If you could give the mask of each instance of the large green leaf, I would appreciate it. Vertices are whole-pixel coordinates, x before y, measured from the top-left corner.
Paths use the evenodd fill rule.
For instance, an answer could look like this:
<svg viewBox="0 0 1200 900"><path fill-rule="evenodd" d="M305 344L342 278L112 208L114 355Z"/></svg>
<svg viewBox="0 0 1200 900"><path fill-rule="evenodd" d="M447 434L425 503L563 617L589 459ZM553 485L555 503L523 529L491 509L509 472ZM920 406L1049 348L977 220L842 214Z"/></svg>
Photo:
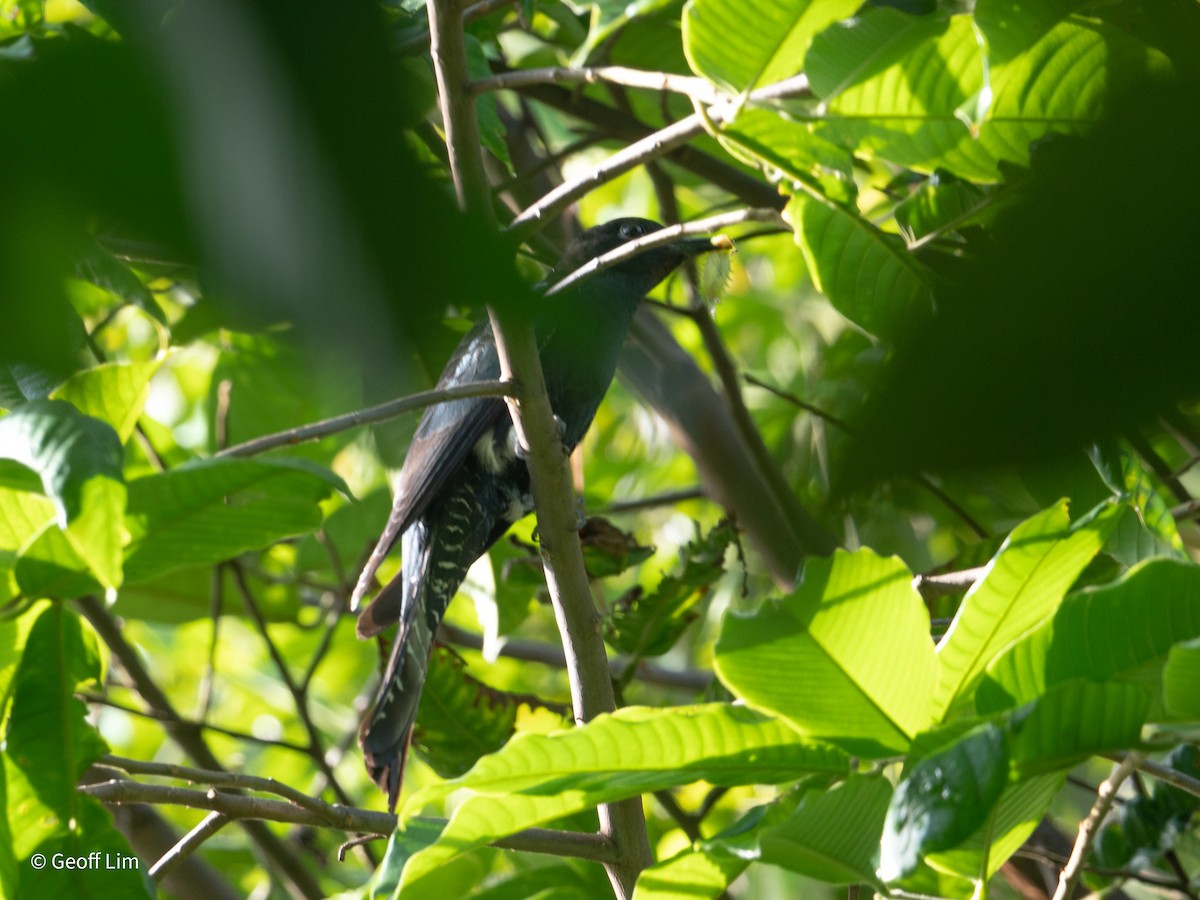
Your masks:
<svg viewBox="0 0 1200 900"><path fill-rule="evenodd" d="M1163 671L1163 702L1167 715L1174 719L1200 722L1200 637L1177 644L1170 649Z"/></svg>
<svg viewBox="0 0 1200 900"><path fill-rule="evenodd" d="M32 541L46 526L54 524L55 512L53 502L39 493L0 487L0 604L14 597L20 592L13 573L20 549Z"/></svg>
<svg viewBox="0 0 1200 900"><path fill-rule="evenodd" d="M720 785L784 782L808 772L845 772L849 758L831 747L805 740L777 719L722 703L690 707L659 709L631 707L598 718L584 726L550 735L518 735L497 753L485 757L463 777L426 787L408 799L403 818L458 791L464 795L436 843L413 856L404 872L403 889L420 890L415 886L451 858L506 835L629 796L701 780Z"/></svg>
<svg viewBox="0 0 1200 900"><path fill-rule="evenodd" d="M123 444L130 438L149 394L149 382L160 366L161 359L147 362L123 363L108 363L78 372L53 391L51 398L67 401L84 413L111 425Z"/></svg>
<svg viewBox="0 0 1200 900"><path fill-rule="evenodd" d="M925 854L955 848L980 827L990 816L1008 780L1009 766L1007 739L1003 730L990 724L976 729L944 749L920 761L905 774L891 800L882 838L879 877L888 882L896 881L914 872Z"/></svg>
<svg viewBox="0 0 1200 900"><path fill-rule="evenodd" d="M122 548L127 538L121 524L126 502L121 441L111 425L80 413L73 405L61 400L33 400L0 419L0 457L15 460L39 474L45 492L55 504L58 526L62 529L76 554L85 561L99 582L106 588L118 588L122 579Z"/></svg>
<svg viewBox="0 0 1200 900"><path fill-rule="evenodd" d="M823 133L842 143L924 172L939 167L977 181L999 181L1001 162L1028 163L1030 143L1052 131L1079 132L1100 118L1105 97L1117 86L1130 85L1146 73L1166 68L1166 59L1123 30L1099 21L1064 15L1061 3L1049 14L1032 14L1023 7L982 3L974 15L910 17L893 9L878 7L864 11L845 28L827 29L814 40L806 67L815 92L822 98Z"/></svg>
<svg viewBox="0 0 1200 900"><path fill-rule="evenodd" d="M798 193L788 203L783 216L791 223L815 285L841 313L867 331L886 340L894 337L899 327L931 309L930 287L926 270L905 248L902 239L884 233L856 213L832 201Z"/></svg>
<svg viewBox="0 0 1200 900"><path fill-rule="evenodd" d="M1009 744L1012 763L1023 773L1038 774L1068 767L1091 755L1137 747L1150 704L1149 693L1139 685L1116 683L1102 683L1074 680L1057 685L1014 715L1009 726Z"/></svg>
<svg viewBox="0 0 1200 900"><path fill-rule="evenodd" d="M103 677L99 648L94 634L78 617L59 604L46 605L31 628L16 677L10 723L2 759L14 856L23 863L18 870L19 884L7 897L145 898L149 895L137 869L116 869L99 872L48 865L40 870L24 863L36 852L50 859L57 853L77 857L100 851L102 859L133 858L127 842L113 826L111 816L99 803L78 793L75 787L81 774L107 748L86 720L86 708L73 694L80 685L96 682Z"/></svg>
<svg viewBox="0 0 1200 900"><path fill-rule="evenodd" d="M892 792L892 785L883 776L854 776L830 790L817 789L807 792L794 812L784 822L764 828L758 837L759 859L831 884L876 884L875 865L882 831Z"/></svg>
<svg viewBox="0 0 1200 900"><path fill-rule="evenodd" d="M912 575L898 558L880 558L868 549L849 554L839 550L830 559L809 559L801 583L792 597L769 601L754 615L727 614L715 650L715 668L722 681L754 707L782 716L803 733L831 741L862 755L883 756L906 750L912 737L932 723L930 696L936 674L927 608L912 588Z"/></svg>
<svg viewBox="0 0 1200 900"><path fill-rule="evenodd" d="M330 493L331 477L316 470L282 463L230 458L205 460L183 467L132 481L129 485L129 505L127 522L131 537L126 560L127 578L138 583L178 568L219 562L250 550L263 548L281 539L311 531L320 525L322 516L319 501Z"/></svg>
<svg viewBox="0 0 1200 900"><path fill-rule="evenodd" d="M735 156L762 168L770 181L785 179L790 182L818 186L822 192L837 202L849 203L855 195L856 188L852 171L853 157L848 150L816 134L811 123L791 118L777 110L748 106L740 111L736 118L720 126L719 136L722 144Z"/></svg>
<svg viewBox="0 0 1200 900"><path fill-rule="evenodd" d="M1070 526L1064 500L1017 526L989 565L986 576L967 593L949 629L938 646L938 679L933 701L939 718L968 698L988 665L1006 646L1055 611L1067 590L1101 547L1115 520L1115 507Z"/></svg>
<svg viewBox="0 0 1200 900"><path fill-rule="evenodd" d="M804 57L813 36L831 23L850 15L861 5L859 0L690 0L683 12L683 37L685 54L693 71L737 92L748 91L758 84L772 83L800 72L804 66Z"/></svg>
<svg viewBox="0 0 1200 900"><path fill-rule="evenodd" d="M1103 682L1119 677L1151 687L1157 682L1158 672L1174 644L1200 637L1200 566L1164 558L1140 564L1115 583L1069 596L1054 615L1009 648L988 666L985 678L977 693L976 702L981 712L995 711L1035 700L1056 685L1080 678Z"/></svg>
<svg viewBox="0 0 1200 900"><path fill-rule="evenodd" d="M986 878L992 877L1025 842L1041 822L1051 802L1065 781L1065 773L1057 772L1046 775L1023 778L1006 786L987 821L970 836L952 849L929 854L927 861L937 869L971 879L978 879L986 864Z"/></svg>
<svg viewBox="0 0 1200 900"><path fill-rule="evenodd" d="M484 755L499 750L513 733L519 708L533 698L507 693L490 687L468 674L465 661L447 648L438 646L434 650L425 684L422 688L413 741L423 760L443 777L455 777L463 774Z"/></svg>

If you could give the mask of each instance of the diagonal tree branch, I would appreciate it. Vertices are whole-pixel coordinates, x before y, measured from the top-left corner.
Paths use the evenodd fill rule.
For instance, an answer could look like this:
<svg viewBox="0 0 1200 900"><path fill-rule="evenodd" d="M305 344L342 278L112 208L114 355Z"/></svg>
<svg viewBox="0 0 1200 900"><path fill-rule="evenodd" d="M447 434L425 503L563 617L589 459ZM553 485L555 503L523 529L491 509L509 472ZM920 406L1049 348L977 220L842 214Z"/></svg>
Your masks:
<svg viewBox="0 0 1200 900"><path fill-rule="evenodd" d="M138 653L125 639L119 626L96 597L85 597L77 601L81 612L108 646L144 700L164 722L164 730L191 759L204 768L219 770L223 768L195 726L184 722L142 663ZM260 821L246 821L240 825L271 863L273 867L293 888L298 895L315 900L326 895L319 883L290 848Z"/></svg>
<svg viewBox="0 0 1200 900"><path fill-rule="evenodd" d="M527 460L538 521L545 574L567 661L576 720L583 721L616 708L606 655L576 530L571 476L545 388L538 351L531 324L509 311L488 307L504 380L515 382L519 391L507 400L519 442L529 449ZM460 8L447 0L432 0L428 4L432 48L450 161L460 205L468 212L494 223L490 189L486 178L472 100L470 96ZM606 872L619 900L631 897L638 873L652 862L640 797L604 806L598 809L602 838L615 848L615 858L606 863Z"/></svg>

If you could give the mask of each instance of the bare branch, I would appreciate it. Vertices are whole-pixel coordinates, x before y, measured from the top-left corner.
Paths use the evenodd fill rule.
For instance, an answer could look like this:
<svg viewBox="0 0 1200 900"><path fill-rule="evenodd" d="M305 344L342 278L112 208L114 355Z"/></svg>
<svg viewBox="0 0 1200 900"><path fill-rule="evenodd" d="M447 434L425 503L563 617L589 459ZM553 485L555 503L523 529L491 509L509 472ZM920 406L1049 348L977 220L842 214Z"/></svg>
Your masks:
<svg viewBox="0 0 1200 900"><path fill-rule="evenodd" d="M586 175L564 183L548 193L518 216L506 231L515 238L523 239L538 229L544 221L556 215L572 203L592 190L643 163L661 156L704 132L709 123L719 125L733 118L742 105L736 101L726 101L709 107L705 116L695 113L651 134L619 151ZM804 74L752 91L746 101L753 103L804 95L809 92L808 82Z"/></svg>
<svg viewBox="0 0 1200 900"><path fill-rule="evenodd" d="M121 628L96 597L87 596L77 601L80 610L108 646L145 701L164 722L164 731L196 762L205 768L222 769L221 765L204 740L198 728L182 719L145 668L136 650L125 640ZM274 869L290 882L303 897L322 898L325 893L315 878L286 844L260 822L242 822L242 827L273 865Z"/></svg>
<svg viewBox="0 0 1200 900"><path fill-rule="evenodd" d="M642 70L619 66L604 66L588 68L567 68L557 67L514 70L472 82L470 88L472 94L544 84L611 83L630 87L683 94L696 101L712 105L732 99L705 79L697 77Z"/></svg>
<svg viewBox="0 0 1200 900"><path fill-rule="evenodd" d="M1136 767L1141 771L1190 794L1200 797L1200 780L1168 767L1142 757L1137 762ZM1132 754L1116 754L1106 755L1107 758L1119 763L1126 761Z"/></svg>
<svg viewBox="0 0 1200 900"><path fill-rule="evenodd" d="M504 381L483 381L422 392L364 409L244 442L217 452L215 457L245 457L259 454L272 449L318 439L350 429L390 419L432 405L467 398L511 395L514 386Z"/></svg>
<svg viewBox="0 0 1200 900"><path fill-rule="evenodd" d="M148 871L148 876L157 883L161 882L183 863L187 858L209 838L231 821L229 817L220 812L213 812L207 816L154 864Z"/></svg>
<svg viewBox="0 0 1200 900"><path fill-rule="evenodd" d="M1052 900L1066 900L1073 896L1076 885L1082 874L1086 860L1101 823L1111 808L1116 795L1122 784L1145 760L1141 753L1131 752L1125 756L1109 777L1099 786L1095 803L1087 816L1081 824L1070 858L1060 873L1060 879Z"/></svg>
<svg viewBox="0 0 1200 900"><path fill-rule="evenodd" d="M750 221L787 225L775 209L744 209L670 226L629 242L592 260L570 273L547 290L547 295L554 295L580 282L635 256L654 248L672 243L686 235L702 235L721 228Z"/></svg>

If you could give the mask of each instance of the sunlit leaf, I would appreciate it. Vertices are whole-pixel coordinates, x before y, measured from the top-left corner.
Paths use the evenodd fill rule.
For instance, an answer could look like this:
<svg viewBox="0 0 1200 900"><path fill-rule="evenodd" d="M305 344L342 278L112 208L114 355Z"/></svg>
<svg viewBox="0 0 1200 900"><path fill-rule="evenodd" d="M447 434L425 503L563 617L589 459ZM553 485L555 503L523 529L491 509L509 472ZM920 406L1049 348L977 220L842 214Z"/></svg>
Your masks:
<svg viewBox="0 0 1200 900"><path fill-rule="evenodd" d="M860 4L857 0L690 0L683 13L684 49L693 71L737 92L749 90L757 85L775 82L801 71L808 46L814 35L829 24L852 14Z"/></svg>
<svg viewBox="0 0 1200 900"><path fill-rule="evenodd" d="M715 650L716 671L724 683L752 706L783 716L803 733L833 741L857 753L880 756L905 751L912 737L931 725L930 694L936 674L927 610L912 586L912 575L897 558L882 558L867 549L851 554L838 550L831 559L812 558L806 564L802 582L792 597L769 601L754 615L727 614Z"/></svg>
<svg viewBox="0 0 1200 900"><path fill-rule="evenodd" d="M1114 584L1071 595L1054 615L1011 646L988 666L986 676L977 694L977 704L982 711L993 711L1037 699L1054 686L1079 678L1102 682L1118 677L1152 687L1172 645L1200 637L1200 567L1171 560L1144 562Z"/></svg>
<svg viewBox="0 0 1200 900"><path fill-rule="evenodd" d="M463 777L424 788L409 799L404 811L416 811L457 791L468 790L437 843L413 857L405 870L403 887L411 889L450 858L505 835L623 797L701 780L715 784L774 783L794 779L807 772L843 772L848 758L833 748L805 740L781 722L758 713L721 704L661 709L629 707L610 715L602 715L586 725L547 736L528 734L511 739L499 753L485 757Z"/></svg>
<svg viewBox="0 0 1200 900"><path fill-rule="evenodd" d="M941 717L968 697L988 665L1006 646L1055 611L1071 584L1101 547L1116 518L1113 509L1070 526L1065 501L1042 512L1015 528L987 569L986 576L967 593L947 633L938 644L938 678L934 701Z"/></svg>

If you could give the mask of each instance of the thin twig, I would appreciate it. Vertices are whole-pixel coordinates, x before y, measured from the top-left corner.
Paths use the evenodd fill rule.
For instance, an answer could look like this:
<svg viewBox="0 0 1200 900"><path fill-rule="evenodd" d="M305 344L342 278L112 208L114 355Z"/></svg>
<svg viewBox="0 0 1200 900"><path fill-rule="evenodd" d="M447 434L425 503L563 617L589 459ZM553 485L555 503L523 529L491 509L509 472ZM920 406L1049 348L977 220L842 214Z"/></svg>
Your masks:
<svg viewBox="0 0 1200 900"><path fill-rule="evenodd" d="M670 506L681 502L707 498L708 494L703 487L695 486L629 500L612 502L600 509L600 513L606 515L614 515L640 511L665 506Z"/></svg>
<svg viewBox="0 0 1200 900"><path fill-rule="evenodd" d="M255 455L276 448L314 440L357 427L387 420L431 405L469 398L512 395L513 386L503 381L481 381L422 392L361 410L247 441L217 452L215 457L242 457Z"/></svg>
<svg viewBox="0 0 1200 900"><path fill-rule="evenodd" d="M209 838L231 821L229 817L219 812L212 812L201 821L198 825L185 835L150 867L147 874L155 883L160 883L176 869Z"/></svg>
<svg viewBox="0 0 1200 900"><path fill-rule="evenodd" d="M140 803L173 805L203 810L222 815L230 820L257 820L324 828L336 828L347 832L388 836L395 830L398 820L395 815L356 807L328 804L310 797L304 806L285 801L237 794L211 787L204 791L121 779L83 785L79 791L110 804L117 805ZM495 841L493 847L591 860L609 865L618 864L619 856L612 842L602 835L538 828L530 828Z"/></svg>
<svg viewBox="0 0 1200 900"><path fill-rule="evenodd" d="M692 114L629 145L583 176L563 184L548 193L518 216L507 230L514 239L524 239L576 200L603 184L648 161L659 157L703 133L709 124L721 124L733 118L742 106L738 101L715 104L707 110L708 123L699 113ZM803 74L752 91L746 101L753 103L804 95L809 92L808 80Z"/></svg>
<svg viewBox="0 0 1200 900"><path fill-rule="evenodd" d="M697 692L705 690L712 682L713 676L711 672L699 669L671 669L649 661L641 660L636 667L635 679L651 684ZM566 657L561 647L547 643L517 638L511 638L504 641L499 650L499 656L562 668L566 667ZM449 643L482 651L484 643L483 636L443 622L440 628L439 637ZM619 658L609 659L609 667L612 678L620 678L626 671L630 661Z"/></svg>
<svg viewBox="0 0 1200 900"><path fill-rule="evenodd" d="M702 235L729 226L749 221L782 221L780 214L774 209L753 208L724 213L680 224L672 225L630 242L591 260L569 274L545 291L549 297L626 260L656 247L674 243L683 235Z"/></svg>
<svg viewBox="0 0 1200 900"><path fill-rule="evenodd" d="M104 695L79 690L75 695L86 703L101 705L135 716L161 722L170 722L199 733L209 731L242 741L287 750L307 756L310 755L310 747L278 739L261 738L250 733L224 727L209 722L182 718L172 718L154 709L139 709L116 701Z"/></svg>
<svg viewBox="0 0 1200 900"><path fill-rule="evenodd" d="M933 574L919 574L913 577L912 587L924 596L929 597L960 593L967 590L984 577L987 572L987 566L983 566L954 572Z"/></svg>
<svg viewBox="0 0 1200 900"><path fill-rule="evenodd" d="M636 69L620 66L603 66L584 68L570 68L556 67L514 70L474 81L470 85L471 94L545 84L594 84L604 82L630 87L683 94L696 101L712 105L733 99L703 78Z"/></svg>
<svg viewBox="0 0 1200 900"><path fill-rule="evenodd" d="M385 835L396 829L396 817L386 813L346 806L327 804L327 809L322 812L290 802L234 793L213 787L202 790L146 783L123 779L114 780L81 786L80 791L108 803L118 805L134 803L166 804L223 813L231 819L244 820L263 820L289 824L337 828L352 832L367 832Z"/></svg>
<svg viewBox="0 0 1200 900"><path fill-rule="evenodd" d="M270 636L266 621L250 588L243 570L238 561L229 562L229 567L247 610L251 616L286 687L293 699L298 717L308 736L311 757L339 801L344 804L350 804L349 796L337 780L325 755L322 737L310 715L305 688L295 680L286 661Z"/></svg>
<svg viewBox="0 0 1200 900"><path fill-rule="evenodd" d="M164 721L164 730L194 762L205 768L222 769L221 765L204 740L198 727L182 719L148 672L135 649L126 641L117 623L97 598L89 596L76 601L80 610L112 652L132 681L145 702ZM274 869L293 885L303 897L321 898L326 894L316 879L287 845L263 824L251 821L241 825L251 839L272 863Z"/></svg>
<svg viewBox="0 0 1200 900"><path fill-rule="evenodd" d="M1200 780L1168 767L1133 753L1105 754L1105 757L1115 762L1122 763L1132 756L1140 756L1135 766L1141 771L1157 779L1195 796L1200 797Z"/></svg>
<svg viewBox="0 0 1200 900"><path fill-rule="evenodd" d="M1072 896L1101 823L1111 808L1116 794L1122 784L1145 760L1140 752L1131 752L1125 756L1109 777L1099 786L1096 799L1089 813L1080 826L1077 838L1068 862L1062 869L1053 900L1066 900Z"/></svg>

